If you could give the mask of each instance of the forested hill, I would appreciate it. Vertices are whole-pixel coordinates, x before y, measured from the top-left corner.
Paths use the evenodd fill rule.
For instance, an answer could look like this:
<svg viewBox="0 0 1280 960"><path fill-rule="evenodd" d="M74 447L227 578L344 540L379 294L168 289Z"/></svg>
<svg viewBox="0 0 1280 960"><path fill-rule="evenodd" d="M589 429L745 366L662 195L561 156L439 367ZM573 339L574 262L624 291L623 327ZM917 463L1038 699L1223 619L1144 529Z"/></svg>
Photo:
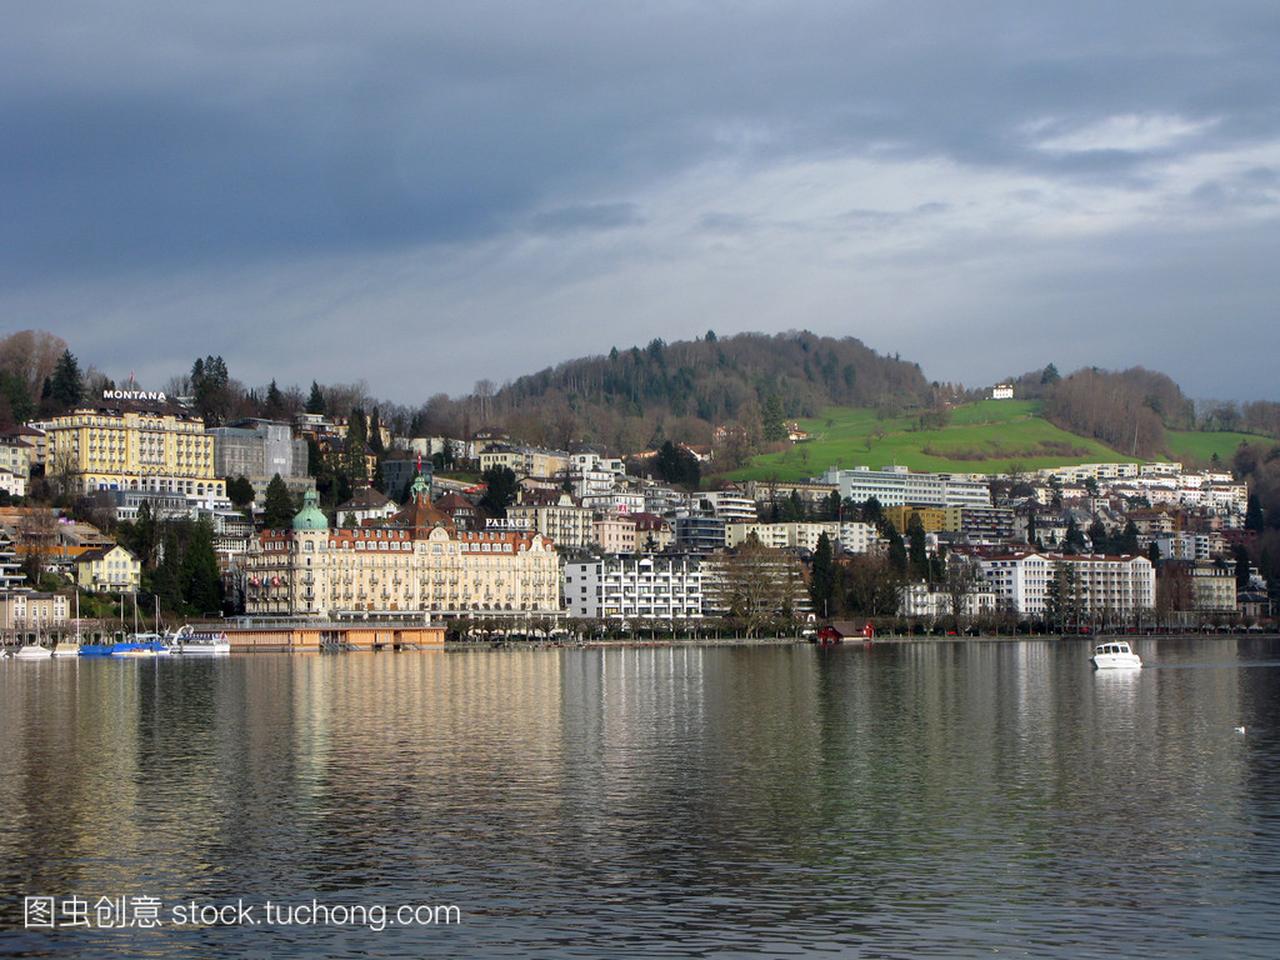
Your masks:
<svg viewBox="0 0 1280 960"><path fill-rule="evenodd" d="M776 335L742 334L719 339L710 331L702 340L669 343L654 339L647 347L614 348L608 355L576 359L518 379L482 400L486 420L503 425L513 436L562 447L572 440L601 443L613 450L634 451L666 438L693 443L709 443L716 425L738 425L754 440L761 437L766 419L775 419L779 406L786 417L813 416L826 405L911 405L926 402L931 390L917 364L879 355L854 338L820 337L804 331Z"/></svg>

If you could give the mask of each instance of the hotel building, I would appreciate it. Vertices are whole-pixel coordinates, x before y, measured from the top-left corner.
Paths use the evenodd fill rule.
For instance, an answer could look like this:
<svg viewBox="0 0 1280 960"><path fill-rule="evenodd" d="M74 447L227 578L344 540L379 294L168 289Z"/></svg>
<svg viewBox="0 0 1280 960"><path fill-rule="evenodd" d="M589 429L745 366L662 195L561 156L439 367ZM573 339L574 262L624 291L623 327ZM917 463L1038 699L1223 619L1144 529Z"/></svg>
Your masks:
<svg viewBox="0 0 1280 960"><path fill-rule="evenodd" d="M182 494L211 503L225 498L225 481L217 478L214 465L214 438L206 433L203 420L158 393L134 390L105 390L100 401L41 423L47 437L47 470L51 475L72 474L83 493L99 490L149 490Z"/></svg>
<svg viewBox="0 0 1280 960"><path fill-rule="evenodd" d="M418 612L441 618L471 617L558 616L560 605L560 565L553 545L539 534L510 529L459 531L450 518L431 504L425 480L420 477L413 484L411 502L400 513L377 525L333 529L318 507L315 492L304 494L304 505L289 530L265 530L252 542L246 559L246 609L249 614L311 617Z"/></svg>

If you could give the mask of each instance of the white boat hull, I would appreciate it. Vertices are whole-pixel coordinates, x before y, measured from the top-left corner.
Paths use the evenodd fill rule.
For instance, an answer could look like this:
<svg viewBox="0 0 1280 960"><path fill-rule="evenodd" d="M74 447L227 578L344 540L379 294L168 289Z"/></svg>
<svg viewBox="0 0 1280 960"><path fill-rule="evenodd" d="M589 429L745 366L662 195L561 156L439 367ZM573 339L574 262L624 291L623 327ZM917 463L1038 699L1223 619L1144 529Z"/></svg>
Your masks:
<svg viewBox="0 0 1280 960"><path fill-rule="evenodd" d="M77 657L79 654L79 645L74 643L59 643L53 648L52 655L55 657Z"/></svg>
<svg viewBox="0 0 1280 960"><path fill-rule="evenodd" d="M27 645L13 653L12 658L22 660L40 660L52 658L52 651L44 647L32 645Z"/></svg>
<svg viewBox="0 0 1280 960"><path fill-rule="evenodd" d="M203 656L226 655L230 654L231 650L229 641L210 644L184 644L177 647L174 652L186 656Z"/></svg>
<svg viewBox="0 0 1280 960"><path fill-rule="evenodd" d="M1128 654L1097 654L1091 657L1091 661L1095 669L1138 669L1142 667L1142 661L1138 655L1130 653Z"/></svg>

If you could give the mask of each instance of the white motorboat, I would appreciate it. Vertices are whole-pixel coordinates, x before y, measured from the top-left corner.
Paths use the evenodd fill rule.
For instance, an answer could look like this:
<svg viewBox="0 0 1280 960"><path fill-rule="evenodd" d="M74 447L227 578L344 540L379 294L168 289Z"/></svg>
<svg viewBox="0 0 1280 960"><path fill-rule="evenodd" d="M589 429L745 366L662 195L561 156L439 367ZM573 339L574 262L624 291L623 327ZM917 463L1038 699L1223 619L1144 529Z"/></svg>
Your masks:
<svg viewBox="0 0 1280 960"><path fill-rule="evenodd" d="M188 625L179 629L170 639L170 646L175 653L190 656L231 654L231 647L226 632L197 633Z"/></svg>
<svg viewBox="0 0 1280 960"><path fill-rule="evenodd" d="M1129 643L1123 640L1100 643L1095 648L1091 661L1095 669L1135 669L1143 667L1141 658L1131 650Z"/></svg>
<svg viewBox="0 0 1280 960"><path fill-rule="evenodd" d="M45 647L32 644L28 644L23 646L12 654L14 659L25 660L40 660L52 658L52 651Z"/></svg>
<svg viewBox="0 0 1280 960"><path fill-rule="evenodd" d="M52 651L53 657L75 657L79 655L80 651L80 647L78 643L68 642L63 641L56 644Z"/></svg>

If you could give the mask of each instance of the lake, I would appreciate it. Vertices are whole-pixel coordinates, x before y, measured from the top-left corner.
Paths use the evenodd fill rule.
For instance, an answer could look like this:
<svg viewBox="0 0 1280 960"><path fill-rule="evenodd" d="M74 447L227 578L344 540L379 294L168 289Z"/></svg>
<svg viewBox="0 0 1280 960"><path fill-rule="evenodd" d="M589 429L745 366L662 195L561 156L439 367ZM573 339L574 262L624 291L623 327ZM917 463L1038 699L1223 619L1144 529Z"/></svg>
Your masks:
<svg viewBox="0 0 1280 960"><path fill-rule="evenodd" d="M935 642L838 647L774 646L523 650L321 655L247 655L203 660L0 662L0 954L34 957L640 957L839 956L1280 957L1280 641L1262 638L1138 640L1145 670L1110 676L1090 670L1088 645L1079 641ZM52 927L24 926L24 897L52 897Z"/></svg>

